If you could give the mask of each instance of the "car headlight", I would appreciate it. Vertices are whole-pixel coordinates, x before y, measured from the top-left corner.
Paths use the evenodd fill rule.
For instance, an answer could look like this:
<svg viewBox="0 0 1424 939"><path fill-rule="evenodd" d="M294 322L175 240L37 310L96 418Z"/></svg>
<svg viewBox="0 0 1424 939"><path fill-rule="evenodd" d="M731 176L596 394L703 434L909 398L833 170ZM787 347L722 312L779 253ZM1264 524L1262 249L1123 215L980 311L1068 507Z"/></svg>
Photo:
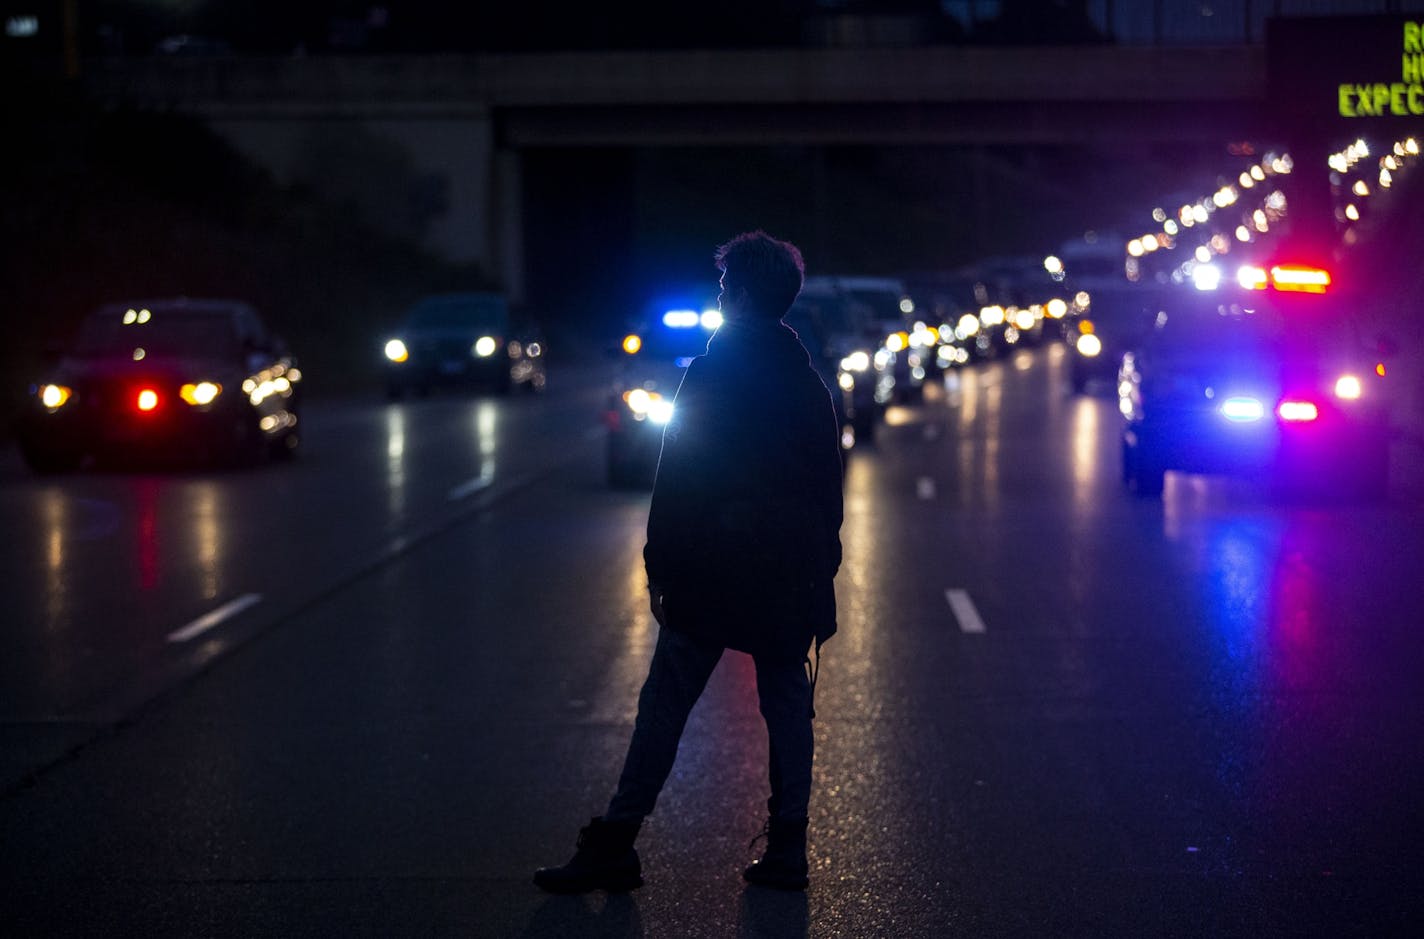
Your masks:
<svg viewBox="0 0 1424 939"><path fill-rule="evenodd" d="M482 336L473 344L472 351L475 356L483 358L491 356L497 350L498 344L494 338L490 336Z"/></svg>
<svg viewBox="0 0 1424 939"><path fill-rule="evenodd" d="M623 399L638 420L650 420L656 424L665 424L671 419L673 411L673 402L664 398L656 392L650 392L640 387L624 392Z"/></svg>
<svg viewBox="0 0 1424 939"><path fill-rule="evenodd" d="M391 362L401 363L405 362L409 357L409 353L407 348L403 341L397 338L389 340L385 346L385 355Z"/></svg>
<svg viewBox="0 0 1424 939"><path fill-rule="evenodd" d="M72 389L66 386L51 384L45 384L39 388L38 395L41 402L44 406L52 411L58 409L68 402L73 393Z"/></svg>
<svg viewBox="0 0 1424 939"><path fill-rule="evenodd" d="M180 398L191 406L201 406L210 404L218 397L222 390L221 385L212 382L205 381L196 383L186 383L180 387Z"/></svg>
<svg viewBox="0 0 1424 939"><path fill-rule="evenodd" d="M840 367L843 371L852 372L862 372L867 370L871 364L869 355L863 351L855 351L841 360Z"/></svg>
<svg viewBox="0 0 1424 939"><path fill-rule="evenodd" d="M1079 353L1087 357L1094 357L1100 354L1102 350L1102 344L1099 338L1095 334L1087 333L1080 335L1076 343L1076 348Z"/></svg>
<svg viewBox="0 0 1424 939"><path fill-rule="evenodd" d="M844 390L849 391L854 389L855 383L855 379L853 375L845 371L841 371L838 376L838 384Z"/></svg>

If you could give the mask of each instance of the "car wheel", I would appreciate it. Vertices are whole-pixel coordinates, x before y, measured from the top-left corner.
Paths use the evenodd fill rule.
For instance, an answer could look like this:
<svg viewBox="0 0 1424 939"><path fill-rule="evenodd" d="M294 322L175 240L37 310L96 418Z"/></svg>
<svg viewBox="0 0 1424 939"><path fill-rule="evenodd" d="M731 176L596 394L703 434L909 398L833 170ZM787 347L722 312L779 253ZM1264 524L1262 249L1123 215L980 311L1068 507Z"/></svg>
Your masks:
<svg viewBox="0 0 1424 939"><path fill-rule="evenodd" d="M79 468L82 460L83 453L59 450L49 450L24 447L22 451L23 460L33 472L43 475L50 475L71 472Z"/></svg>
<svg viewBox="0 0 1424 939"><path fill-rule="evenodd" d="M1384 501L1388 494L1389 472L1389 445L1387 441L1381 441L1366 451L1360 462L1353 480L1353 491L1362 501L1377 502Z"/></svg>
<svg viewBox="0 0 1424 939"><path fill-rule="evenodd" d="M1132 445L1125 438L1122 445L1123 455L1123 479L1130 489L1138 495L1144 497L1157 497L1163 493L1165 486L1165 469L1159 457L1139 441Z"/></svg>
<svg viewBox="0 0 1424 939"><path fill-rule="evenodd" d="M875 434L875 423L873 414L866 414L859 411L852 420L851 424L857 445L873 445Z"/></svg>
<svg viewBox="0 0 1424 939"><path fill-rule="evenodd" d="M609 487L616 489L626 488L630 485L628 464L621 453L615 437L610 436L606 450L605 462L606 480Z"/></svg>
<svg viewBox="0 0 1424 939"><path fill-rule="evenodd" d="M269 455L273 460L284 461L289 461L295 458L301 440L295 432L289 432L269 441Z"/></svg>
<svg viewBox="0 0 1424 939"><path fill-rule="evenodd" d="M249 468L257 465L269 455L271 442L259 428L254 416L244 415L233 420L226 440L222 441L212 454L215 461L237 468Z"/></svg>

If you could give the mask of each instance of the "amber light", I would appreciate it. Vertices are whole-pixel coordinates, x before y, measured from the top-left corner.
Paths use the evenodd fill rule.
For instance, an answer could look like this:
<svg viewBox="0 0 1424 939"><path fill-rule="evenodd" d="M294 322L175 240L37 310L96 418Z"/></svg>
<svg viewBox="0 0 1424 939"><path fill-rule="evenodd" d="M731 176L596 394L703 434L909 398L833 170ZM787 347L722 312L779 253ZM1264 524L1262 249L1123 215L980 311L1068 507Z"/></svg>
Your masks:
<svg viewBox="0 0 1424 939"><path fill-rule="evenodd" d="M1272 283L1278 290L1317 293L1324 293L1331 284L1331 278L1328 272L1318 268L1289 265L1279 265L1271 268L1270 274Z"/></svg>
<svg viewBox="0 0 1424 939"><path fill-rule="evenodd" d="M139 391L136 400L137 409L143 412L150 412L156 409L159 402L159 398L157 392L152 389L146 388Z"/></svg>

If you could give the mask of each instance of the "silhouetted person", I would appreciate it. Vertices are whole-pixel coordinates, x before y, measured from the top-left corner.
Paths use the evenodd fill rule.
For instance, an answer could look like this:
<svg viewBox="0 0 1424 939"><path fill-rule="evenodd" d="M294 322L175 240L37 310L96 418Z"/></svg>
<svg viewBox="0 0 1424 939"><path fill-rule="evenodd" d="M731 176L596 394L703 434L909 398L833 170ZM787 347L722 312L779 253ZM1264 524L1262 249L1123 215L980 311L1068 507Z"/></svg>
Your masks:
<svg viewBox="0 0 1424 939"><path fill-rule="evenodd" d="M839 432L831 400L794 331L780 322L803 285L804 265L796 247L759 231L738 236L717 249L724 322L684 375L664 437L650 510L645 558L652 612L660 629L623 771L607 811L581 830L575 855L565 866L537 870L534 882L549 891L627 890L642 884L641 865L632 843L671 771L687 717L726 648L748 653L754 660L760 709L768 729L770 789L765 854L743 872L749 882L786 889L804 889L808 882L806 836L813 753L813 692L821 645L836 629L833 579L841 560L842 478ZM815 641L816 667L808 654Z"/></svg>

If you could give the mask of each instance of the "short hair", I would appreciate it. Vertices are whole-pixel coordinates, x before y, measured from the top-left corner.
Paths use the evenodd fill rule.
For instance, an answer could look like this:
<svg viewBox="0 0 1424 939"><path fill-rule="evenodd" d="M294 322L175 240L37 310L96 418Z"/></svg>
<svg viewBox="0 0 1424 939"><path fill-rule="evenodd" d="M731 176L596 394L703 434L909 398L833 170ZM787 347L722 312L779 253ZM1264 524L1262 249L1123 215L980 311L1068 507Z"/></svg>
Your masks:
<svg viewBox="0 0 1424 939"><path fill-rule="evenodd" d="M804 283L804 261L798 248L789 242L776 239L760 230L740 234L718 247L715 256L717 267L725 275L724 286L743 289L748 293L750 312L758 316L779 319L788 311Z"/></svg>

